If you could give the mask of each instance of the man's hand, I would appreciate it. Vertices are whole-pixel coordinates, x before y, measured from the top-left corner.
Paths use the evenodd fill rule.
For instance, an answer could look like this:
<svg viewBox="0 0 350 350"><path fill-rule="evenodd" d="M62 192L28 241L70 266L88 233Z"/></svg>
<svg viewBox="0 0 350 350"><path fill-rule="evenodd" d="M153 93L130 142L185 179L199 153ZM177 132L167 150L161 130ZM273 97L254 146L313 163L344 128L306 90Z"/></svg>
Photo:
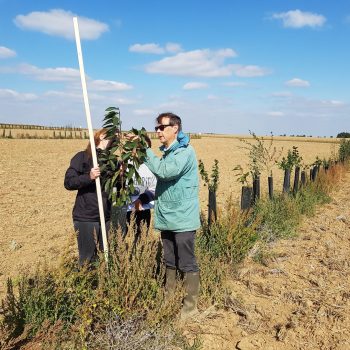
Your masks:
<svg viewBox="0 0 350 350"><path fill-rule="evenodd" d="M124 136L127 140L132 141L139 140L140 138L139 136L132 133L128 133L126 134L125 132Z"/></svg>
<svg viewBox="0 0 350 350"><path fill-rule="evenodd" d="M142 203L140 199L137 199L134 203L135 211L141 211L145 209L142 207Z"/></svg>
<svg viewBox="0 0 350 350"><path fill-rule="evenodd" d="M91 180L95 180L96 178L100 176L100 171L99 167L95 167L91 169L90 172L90 178Z"/></svg>
<svg viewBox="0 0 350 350"><path fill-rule="evenodd" d="M123 163L122 163L119 168L120 170L120 174L122 174L123 175L127 169L127 164Z"/></svg>

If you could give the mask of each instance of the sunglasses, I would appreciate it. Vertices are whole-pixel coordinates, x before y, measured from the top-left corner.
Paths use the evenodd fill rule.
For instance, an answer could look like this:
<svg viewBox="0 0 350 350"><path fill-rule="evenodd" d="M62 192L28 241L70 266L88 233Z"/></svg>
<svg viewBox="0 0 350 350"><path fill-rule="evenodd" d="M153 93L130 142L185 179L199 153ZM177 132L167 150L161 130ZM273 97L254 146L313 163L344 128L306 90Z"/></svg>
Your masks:
<svg viewBox="0 0 350 350"><path fill-rule="evenodd" d="M169 126L173 126L169 124L166 125L162 124L159 125L155 127L155 131L161 130L159 131L164 131L165 128Z"/></svg>

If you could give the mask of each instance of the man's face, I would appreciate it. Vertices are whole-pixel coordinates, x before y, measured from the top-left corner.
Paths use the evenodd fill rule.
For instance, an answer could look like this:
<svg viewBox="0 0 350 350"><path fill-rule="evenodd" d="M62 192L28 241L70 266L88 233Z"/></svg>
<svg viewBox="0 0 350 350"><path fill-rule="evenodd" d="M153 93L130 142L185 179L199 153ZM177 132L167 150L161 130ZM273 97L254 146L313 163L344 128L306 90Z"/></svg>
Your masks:
<svg viewBox="0 0 350 350"><path fill-rule="evenodd" d="M157 134L159 139L161 143L167 147L171 145L174 140L175 140L177 135L178 127L177 125L173 126L170 125L170 118L168 117L164 117L161 119L161 123L156 126L161 128L157 128Z"/></svg>

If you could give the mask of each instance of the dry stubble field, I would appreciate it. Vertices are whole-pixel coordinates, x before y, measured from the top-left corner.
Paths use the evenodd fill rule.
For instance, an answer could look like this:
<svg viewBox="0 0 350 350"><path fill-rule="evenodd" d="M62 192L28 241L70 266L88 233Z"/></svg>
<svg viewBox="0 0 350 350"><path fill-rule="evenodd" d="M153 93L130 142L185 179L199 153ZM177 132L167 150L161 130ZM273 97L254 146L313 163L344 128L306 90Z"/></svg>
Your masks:
<svg viewBox="0 0 350 350"><path fill-rule="evenodd" d="M73 232L71 218L71 212L76 193L67 191L63 188L63 178L72 156L77 152L85 148L87 140L54 140L0 139L1 160L0 167L1 180L0 199L1 230L0 235L0 297L4 295L7 277L14 277L23 272L33 270L38 263L46 260L50 264L57 263L69 237ZM233 174L232 169L238 164L244 165L248 160L240 146L243 144L236 138L225 138L203 137L192 140L192 144L196 150L198 159L202 159L208 170L211 168L215 158L219 160L220 174L220 181L218 193L218 204L222 209L231 192L234 200L239 204L240 186ZM285 151L296 145L306 162L313 162L317 154L321 158L330 156L335 147L331 143L292 141L275 141L276 147L283 147ZM276 190L280 190L282 183L282 171L276 169L274 173ZM202 184L200 190L201 206L205 211L206 207L207 190ZM153 148L157 149L158 144L157 140L153 140ZM265 179L262 175L262 187L266 188Z"/></svg>

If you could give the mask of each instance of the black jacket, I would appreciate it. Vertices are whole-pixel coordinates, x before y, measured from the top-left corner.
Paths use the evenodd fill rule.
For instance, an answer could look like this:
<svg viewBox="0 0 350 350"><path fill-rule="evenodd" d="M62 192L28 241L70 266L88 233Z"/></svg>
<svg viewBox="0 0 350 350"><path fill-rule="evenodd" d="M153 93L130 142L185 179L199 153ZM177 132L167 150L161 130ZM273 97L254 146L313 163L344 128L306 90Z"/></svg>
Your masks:
<svg viewBox="0 0 350 350"><path fill-rule="evenodd" d="M90 222L95 221L100 221L99 216L99 212L95 180L90 180L90 171L93 166L92 159L88 157L87 153L85 151L81 151L72 158L70 165L65 174L64 185L67 190L78 190L78 191L73 209L73 220L80 221L86 221ZM102 192L102 196L105 218L106 221L110 221L111 203L108 199L108 195L106 192Z"/></svg>

